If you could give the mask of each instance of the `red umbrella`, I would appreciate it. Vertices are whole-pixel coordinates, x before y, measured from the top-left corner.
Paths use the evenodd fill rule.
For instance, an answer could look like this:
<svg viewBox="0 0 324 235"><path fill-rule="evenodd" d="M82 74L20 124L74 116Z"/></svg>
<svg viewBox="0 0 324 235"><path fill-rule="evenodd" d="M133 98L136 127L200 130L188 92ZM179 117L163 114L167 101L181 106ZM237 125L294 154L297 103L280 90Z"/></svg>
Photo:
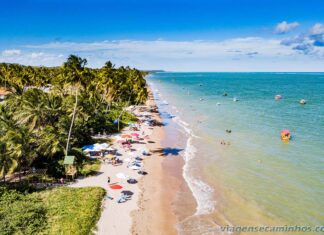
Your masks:
<svg viewBox="0 0 324 235"><path fill-rule="evenodd" d="M137 133L133 133L130 135L137 137L140 135Z"/></svg>
<svg viewBox="0 0 324 235"><path fill-rule="evenodd" d="M120 185L116 184L112 185L110 185L110 188L113 189L120 189L124 188Z"/></svg>

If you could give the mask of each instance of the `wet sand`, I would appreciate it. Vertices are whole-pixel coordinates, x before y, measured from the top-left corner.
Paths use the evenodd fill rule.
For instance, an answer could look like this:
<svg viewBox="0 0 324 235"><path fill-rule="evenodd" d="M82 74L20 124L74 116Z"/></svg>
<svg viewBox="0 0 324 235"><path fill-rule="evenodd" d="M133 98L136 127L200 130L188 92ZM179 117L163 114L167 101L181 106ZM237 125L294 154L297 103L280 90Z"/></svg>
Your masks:
<svg viewBox="0 0 324 235"><path fill-rule="evenodd" d="M184 162L182 156L172 152L175 145L173 138L181 138L180 133L173 132L172 138L163 126L158 126L153 129L151 137L152 143L148 143L148 148L153 155L145 160L145 168L149 173L148 177L143 177L140 181L139 185L140 189L140 194L138 202L138 209L132 212L133 223L132 230L132 234L144 235L159 234L168 234L166 235L178 234L176 226L181 220L194 213L196 205L191 193L182 175L182 169ZM155 108L155 103L151 91L147 105ZM159 122L163 121L158 113L153 113L152 117ZM170 149L172 151L165 151Z"/></svg>

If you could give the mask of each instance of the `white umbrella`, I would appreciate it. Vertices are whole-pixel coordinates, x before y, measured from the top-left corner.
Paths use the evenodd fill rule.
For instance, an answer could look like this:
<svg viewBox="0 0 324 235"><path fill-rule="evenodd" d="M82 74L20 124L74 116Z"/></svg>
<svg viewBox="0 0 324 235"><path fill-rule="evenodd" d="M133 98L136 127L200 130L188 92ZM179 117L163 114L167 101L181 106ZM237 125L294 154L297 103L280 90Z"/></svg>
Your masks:
<svg viewBox="0 0 324 235"><path fill-rule="evenodd" d="M115 138L118 142L118 140L123 140L123 139L120 135L116 135L118 136L115 136Z"/></svg>
<svg viewBox="0 0 324 235"><path fill-rule="evenodd" d="M116 177L122 179L126 179L130 177L126 175L125 174L120 172L121 173L117 173L116 176Z"/></svg>
<svg viewBox="0 0 324 235"><path fill-rule="evenodd" d="M129 168L135 170L140 170L141 168L141 167L134 165Z"/></svg>
<svg viewBox="0 0 324 235"><path fill-rule="evenodd" d="M103 143L99 145L101 146L101 147L105 149L109 148L109 144L105 143Z"/></svg>
<svg viewBox="0 0 324 235"><path fill-rule="evenodd" d="M115 149L111 147L108 147L106 150L110 151L114 151Z"/></svg>

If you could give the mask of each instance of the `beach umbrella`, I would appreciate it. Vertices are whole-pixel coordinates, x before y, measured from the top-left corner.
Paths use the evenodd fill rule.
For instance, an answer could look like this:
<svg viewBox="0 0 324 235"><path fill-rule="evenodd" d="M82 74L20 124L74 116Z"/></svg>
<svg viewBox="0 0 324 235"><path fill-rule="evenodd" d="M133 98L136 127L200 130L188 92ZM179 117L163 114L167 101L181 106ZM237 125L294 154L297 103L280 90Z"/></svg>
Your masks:
<svg viewBox="0 0 324 235"><path fill-rule="evenodd" d="M92 145L86 145L82 147L82 150L87 150L85 149L93 150L94 146Z"/></svg>
<svg viewBox="0 0 324 235"><path fill-rule="evenodd" d="M137 179L131 178L126 181L130 184L135 184L139 181L135 180Z"/></svg>
<svg viewBox="0 0 324 235"><path fill-rule="evenodd" d="M110 185L110 188L113 189L122 189L123 187L122 186L117 184Z"/></svg>
<svg viewBox="0 0 324 235"><path fill-rule="evenodd" d="M137 133L132 133L131 136L139 137L138 136L140 135Z"/></svg>
<svg viewBox="0 0 324 235"><path fill-rule="evenodd" d="M114 151L115 149L111 147L108 147L106 150L110 151Z"/></svg>
<svg viewBox="0 0 324 235"><path fill-rule="evenodd" d="M116 176L117 178L122 179L126 179L130 177L126 175L125 174L120 172L121 173L117 173Z"/></svg>
<svg viewBox="0 0 324 235"><path fill-rule="evenodd" d="M111 159L115 157L111 154L107 154L109 155L105 155L105 158Z"/></svg>
<svg viewBox="0 0 324 235"><path fill-rule="evenodd" d="M101 143L103 144L100 144L101 148L107 149L108 147L109 149L109 144L105 143Z"/></svg>
<svg viewBox="0 0 324 235"><path fill-rule="evenodd" d="M133 137L132 136L128 134L123 134L122 137L123 138L129 139Z"/></svg>
<svg viewBox="0 0 324 235"><path fill-rule="evenodd" d="M136 165L132 165L130 168L130 169L135 170L140 170L142 168Z"/></svg>
<svg viewBox="0 0 324 235"><path fill-rule="evenodd" d="M119 135L116 135L114 138L117 140L119 140L123 138Z"/></svg>

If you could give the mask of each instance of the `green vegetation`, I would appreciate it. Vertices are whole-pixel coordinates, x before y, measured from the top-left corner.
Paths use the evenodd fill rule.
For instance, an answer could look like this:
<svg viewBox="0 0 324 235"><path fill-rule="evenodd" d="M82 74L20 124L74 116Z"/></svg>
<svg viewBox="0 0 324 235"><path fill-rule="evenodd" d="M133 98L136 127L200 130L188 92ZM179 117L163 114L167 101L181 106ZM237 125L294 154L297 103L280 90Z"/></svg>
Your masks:
<svg viewBox="0 0 324 235"><path fill-rule="evenodd" d="M93 174L99 171L101 162L98 160L91 160L87 161L83 161L82 165L79 171L81 175L86 176Z"/></svg>
<svg viewBox="0 0 324 235"><path fill-rule="evenodd" d="M3 178L9 172L13 171L20 172L27 167L46 168L48 174L59 178L63 173L62 159L65 154L76 155L80 170L83 163L84 155L77 149L92 142L91 136L98 133L112 133L118 130L113 120L119 119L119 126L121 127L129 122L135 120L134 116L122 110L128 105L143 103L147 97L147 91L143 73L138 70L127 67L115 68L109 60L101 69L93 69L86 67L87 60L71 55L61 67L34 67L15 64L0 64L0 87L11 92L0 106L0 172Z"/></svg>
<svg viewBox="0 0 324 235"><path fill-rule="evenodd" d="M65 234L86 235L91 234L92 229L95 227L101 213L101 203L105 194L105 189L94 187L87 187L85 188L59 188L39 193L45 205L47 219L48 219L46 227L42 234Z"/></svg>
<svg viewBox="0 0 324 235"><path fill-rule="evenodd" d="M9 190L0 186L0 228L1 234L7 235L12 234L22 234L26 235L33 234L67 234L86 235L91 234L99 218L101 210L101 203L105 194L104 189L95 187L79 188L60 188L38 192L30 194L20 193L14 190Z"/></svg>

